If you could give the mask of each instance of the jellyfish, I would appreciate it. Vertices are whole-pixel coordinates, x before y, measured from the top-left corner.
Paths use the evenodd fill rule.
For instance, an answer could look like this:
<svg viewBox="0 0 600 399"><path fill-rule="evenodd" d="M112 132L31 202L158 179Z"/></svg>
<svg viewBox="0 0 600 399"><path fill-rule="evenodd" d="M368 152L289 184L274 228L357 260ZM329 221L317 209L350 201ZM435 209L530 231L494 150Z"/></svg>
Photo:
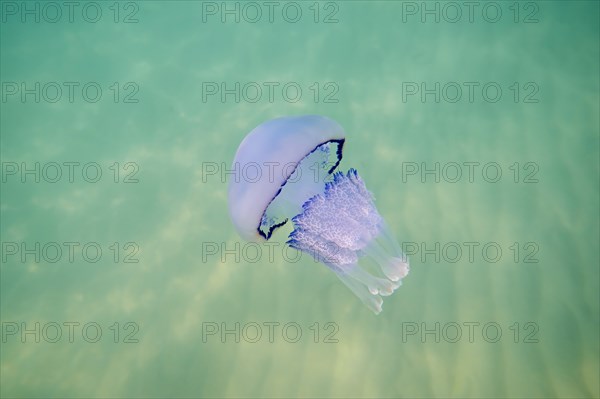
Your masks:
<svg viewBox="0 0 600 399"><path fill-rule="evenodd" d="M374 204L374 198L355 169L349 169L346 173L336 170L341 160L345 139L345 130L332 119L317 115L307 115L276 118L260 124L243 139L235 155L228 191L228 206L231 219L240 236L249 241L259 242L271 239L275 231L290 221L294 225L286 244L311 256L328 267L362 302L376 314L382 311L383 296L390 296L401 284L401 280L409 273L409 262Z"/></svg>

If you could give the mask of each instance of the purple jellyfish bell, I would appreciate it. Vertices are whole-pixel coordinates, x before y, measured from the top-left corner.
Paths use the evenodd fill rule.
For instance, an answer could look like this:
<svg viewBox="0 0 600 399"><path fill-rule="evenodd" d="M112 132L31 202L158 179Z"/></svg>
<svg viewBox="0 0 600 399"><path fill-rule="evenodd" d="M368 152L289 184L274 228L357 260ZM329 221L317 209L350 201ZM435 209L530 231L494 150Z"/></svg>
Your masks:
<svg viewBox="0 0 600 399"><path fill-rule="evenodd" d="M234 171L252 164L258 171L252 179L233 178L230 182L228 197L230 215L237 230L244 239L255 241L268 240L276 229L284 225L291 218L294 228L287 241L288 245L310 255L327 266L377 315L382 309L383 296L391 295L409 272L408 261L375 206L373 197L356 171L352 168L346 173L334 172L341 160L345 136L343 128L333 120L322 116L311 115L307 116L277 118L258 125L241 143L234 160Z"/></svg>

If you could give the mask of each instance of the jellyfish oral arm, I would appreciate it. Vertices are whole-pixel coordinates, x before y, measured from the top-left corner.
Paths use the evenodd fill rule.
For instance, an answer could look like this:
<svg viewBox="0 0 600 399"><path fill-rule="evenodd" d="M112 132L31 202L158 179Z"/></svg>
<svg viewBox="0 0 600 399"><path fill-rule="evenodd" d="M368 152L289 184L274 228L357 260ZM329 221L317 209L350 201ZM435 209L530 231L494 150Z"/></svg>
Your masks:
<svg viewBox="0 0 600 399"><path fill-rule="evenodd" d="M401 281L409 272L408 260L401 250L375 207L372 197L356 170L352 169L345 175L340 172L335 173L331 182L326 183L324 192L313 197L304 204L302 212L293 218L294 230L289 236L288 245L309 254L332 269L347 287L377 314L382 310L382 296L389 296L401 285Z"/></svg>

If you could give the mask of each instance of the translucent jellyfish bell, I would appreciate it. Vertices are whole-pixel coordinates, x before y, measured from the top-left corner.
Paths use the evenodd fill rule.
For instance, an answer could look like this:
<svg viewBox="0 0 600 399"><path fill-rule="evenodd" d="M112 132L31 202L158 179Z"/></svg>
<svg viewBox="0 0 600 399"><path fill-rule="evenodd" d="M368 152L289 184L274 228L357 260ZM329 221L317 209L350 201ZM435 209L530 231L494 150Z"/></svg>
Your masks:
<svg viewBox="0 0 600 399"><path fill-rule="evenodd" d="M344 129L333 120L322 116L310 115L306 116L277 118L263 123L249 133L239 146L233 163L234 177L230 180L228 196L229 211L234 225L241 236L250 241L269 240L276 229L282 226L291 219L294 229L289 236L288 245L310 255L327 266L377 315L382 309L382 296L391 295L409 271L408 261L375 206L373 198L355 169L351 169L346 173L334 172L341 160L345 137Z"/></svg>

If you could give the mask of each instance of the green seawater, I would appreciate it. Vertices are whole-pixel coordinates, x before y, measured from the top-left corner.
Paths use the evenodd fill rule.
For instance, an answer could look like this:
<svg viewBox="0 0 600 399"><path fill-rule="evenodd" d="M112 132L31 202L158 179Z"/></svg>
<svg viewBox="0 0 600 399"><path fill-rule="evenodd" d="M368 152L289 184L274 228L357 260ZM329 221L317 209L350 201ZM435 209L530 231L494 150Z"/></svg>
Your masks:
<svg viewBox="0 0 600 399"><path fill-rule="evenodd" d="M0 396L8 398L311 397L397 398L464 397L506 398L599 397L599 59L599 5L598 1L476 2L417 2L383 1L211 2L189 1L78 2L71 7L63 2L1 1L0 5L1 157L1 288ZM288 228L273 237L271 246L244 243L233 228L227 210L227 173L239 143L252 128L275 116L321 114L337 120L348 132L341 169L356 168L375 197L378 209L410 256L411 270L401 287L384 301L382 314L375 316L325 266L284 247Z"/></svg>

